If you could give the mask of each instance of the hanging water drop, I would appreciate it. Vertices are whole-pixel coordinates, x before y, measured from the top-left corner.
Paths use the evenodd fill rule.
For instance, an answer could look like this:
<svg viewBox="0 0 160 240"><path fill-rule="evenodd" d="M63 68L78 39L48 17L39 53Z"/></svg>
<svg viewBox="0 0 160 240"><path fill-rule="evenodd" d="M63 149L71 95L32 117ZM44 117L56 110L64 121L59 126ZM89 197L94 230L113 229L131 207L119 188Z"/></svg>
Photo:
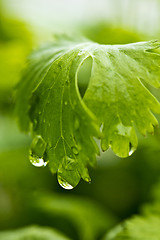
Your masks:
<svg viewBox="0 0 160 240"><path fill-rule="evenodd" d="M58 174L58 182L61 187L67 190L70 190L74 188L74 187L65 180Z"/></svg>
<svg viewBox="0 0 160 240"><path fill-rule="evenodd" d="M37 167L41 167L44 166L44 167L46 166L48 162L44 161L43 157L46 147L46 143L40 135L38 135L33 139L30 149L30 161L32 164L33 165Z"/></svg>
<svg viewBox="0 0 160 240"><path fill-rule="evenodd" d="M136 149L133 147L131 143L129 145L129 156L130 156L134 153Z"/></svg>
<svg viewBox="0 0 160 240"><path fill-rule="evenodd" d="M91 182L91 178L89 177L85 177L84 180L90 184Z"/></svg>
<svg viewBox="0 0 160 240"><path fill-rule="evenodd" d="M129 152L129 156L131 156L133 154L134 150L132 148Z"/></svg>
<svg viewBox="0 0 160 240"><path fill-rule="evenodd" d="M31 164L37 167L44 167L49 163L47 162L46 162L42 159L44 158L39 158L35 156L31 155L30 156L30 160Z"/></svg>
<svg viewBox="0 0 160 240"><path fill-rule="evenodd" d="M66 106L68 104L66 100L64 103Z"/></svg>
<svg viewBox="0 0 160 240"><path fill-rule="evenodd" d="M74 171L72 170L76 167L76 163L75 160L74 160L72 155L71 154L68 158L68 156L64 158L63 163L63 167L66 171L67 170Z"/></svg>
<svg viewBox="0 0 160 240"><path fill-rule="evenodd" d="M66 155L63 159L62 163L59 166L57 174L57 178L60 185L62 187L65 189L72 189L77 186L77 185L79 182L81 177L80 176L77 166L77 161L74 159L72 159L67 156Z"/></svg>

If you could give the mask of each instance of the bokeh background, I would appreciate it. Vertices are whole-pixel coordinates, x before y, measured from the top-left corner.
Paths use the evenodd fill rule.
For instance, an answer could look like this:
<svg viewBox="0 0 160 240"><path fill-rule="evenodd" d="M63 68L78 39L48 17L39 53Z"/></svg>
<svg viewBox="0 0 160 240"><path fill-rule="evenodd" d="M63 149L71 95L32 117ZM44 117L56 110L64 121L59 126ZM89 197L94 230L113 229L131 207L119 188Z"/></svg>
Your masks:
<svg viewBox="0 0 160 240"><path fill-rule="evenodd" d="M21 133L17 126L14 114L14 96L15 86L18 81L25 66L26 58L32 50L47 41L52 41L55 34L65 33L69 35L82 34L94 41L105 44L121 44L156 39L160 39L160 0L76 0L5 0L0 0L0 231L7 231L33 225L40 226L30 228L26 231L38 234L42 229L44 233L49 229L55 229L59 232L55 239L68 239L83 240L102 239L106 232L119 223L135 214L140 214L143 205L152 201L152 190L160 177L160 130L155 128L155 136L139 137L139 145L137 150L130 158L122 159L116 157L110 149L97 158L97 167L89 170L92 180L91 184L81 181L77 187L70 191L64 190L59 186L55 175L51 174L48 168L37 168L31 165L28 158L29 147L31 142L31 137ZM158 90L151 89L159 100L160 94ZM45 239L54 239L47 233ZM22 239L17 235L16 240ZM63 238L62 234L68 237Z"/></svg>

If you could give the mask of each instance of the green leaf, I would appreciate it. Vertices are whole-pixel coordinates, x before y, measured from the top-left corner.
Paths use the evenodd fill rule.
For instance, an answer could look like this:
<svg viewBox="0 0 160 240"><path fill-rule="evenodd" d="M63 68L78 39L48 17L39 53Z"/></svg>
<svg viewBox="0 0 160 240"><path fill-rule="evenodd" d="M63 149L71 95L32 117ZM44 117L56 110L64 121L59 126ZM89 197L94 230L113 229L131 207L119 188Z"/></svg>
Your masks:
<svg viewBox="0 0 160 240"><path fill-rule="evenodd" d="M94 50L92 54L94 57L91 77L89 86L84 97L84 100L87 105L97 117L103 126L102 149L104 152L110 146L117 155L121 157L126 157L134 152L137 146L137 139L134 124L142 134L146 136L146 132L153 133L154 128L158 123L151 112L160 113L160 104L146 88L143 83L143 81L155 87L160 87L159 79L160 69L160 54L152 52L152 49L159 48L159 43L155 42L146 42L144 43L140 43L115 46L108 46L100 45L98 49Z"/></svg>
<svg viewBox="0 0 160 240"><path fill-rule="evenodd" d="M77 185L81 177L86 181L90 181L87 169L87 165L94 166L96 161L96 154L99 154L99 150L92 137L101 138L102 151L106 151L110 146L118 156L125 157L133 153L137 146L137 139L135 131L135 125L144 136L148 132L153 133L153 127L159 123L151 112L160 113L160 104L144 85L142 81L144 81L155 87L159 87L160 60L160 56L155 49L159 48L159 43L155 41L146 42L124 45L101 45L91 42L82 42L80 43L63 38L52 44L48 45L33 53L29 59L28 67L24 73L22 80L18 85L16 111L19 121L21 129L27 132L31 131L33 138L33 142L31 148L31 161L38 164L43 161L48 162L50 168L53 173L58 172L58 178L60 185L65 188L70 189ZM86 79L86 93L83 86L83 100L80 94L81 90L81 84L78 80L79 73L82 66L89 58L92 62L92 66L90 80ZM102 134L100 131L100 126L102 129Z"/></svg>
<svg viewBox="0 0 160 240"><path fill-rule="evenodd" d="M59 233L55 230L50 228L34 226L29 226L31 227L28 227L16 230L1 232L0 233L0 239L7 240L43 240L68 240L70 239L66 237Z"/></svg>
<svg viewBox="0 0 160 240"><path fill-rule="evenodd" d="M160 218L156 216L152 215L151 215L147 217L135 217L132 219L125 222L124 224L120 225L107 234L104 240L143 240L141 239L150 240L155 240L159 239L160 233L160 227L159 229L160 223Z"/></svg>

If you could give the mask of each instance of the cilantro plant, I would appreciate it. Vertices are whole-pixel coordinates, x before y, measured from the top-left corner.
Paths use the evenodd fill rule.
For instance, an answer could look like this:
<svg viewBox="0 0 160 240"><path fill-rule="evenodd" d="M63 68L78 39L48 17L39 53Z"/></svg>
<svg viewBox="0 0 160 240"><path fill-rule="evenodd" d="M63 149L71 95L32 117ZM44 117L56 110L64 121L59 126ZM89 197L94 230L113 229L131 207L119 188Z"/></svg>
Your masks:
<svg viewBox="0 0 160 240"><path fill-rule="evenodd" d="M49 40L50 28L44 17L42 25L48 27L39 29L37 25L32 28L18 19L18 11L23 8L25 10L24 19L29 11L30 22L36 18L37 11L41 11L41 0L38 8L32 9L35 1L23 1L19 4L10 4L10 0L4 1L0 0L1 11L0 38L0 134L0 240L48 240L52 239L93 240L158 240L160 233L160 181L159 177L160 169L160 128L156 127L160 118L160 97L159 93L160 77L160 42L147 40L159 39L159 33L155 32L157 17L155 9L154 15L155 21L149 13L146 21L141 10L142 2L138 0L126 5L127 16L123 8L122 15L123 21L120 21L120 6L123 1L107 1L113 4L113 8L118 14L118 23L99 21L86 21L78 26L70 23L65 29L68 35L70 30L79 32L79 36L54 35L51 42L34 51L28 58L25 66L26 57L33 48L45 40ZM122 23L127 19L129 25L134 19L132 13L129 20L130 11L134 12L134 6L139 6L135 23L138 27L138 31ZM52 3L53 9L48 5L50 1L45 1L43 6L53 14L57 6L61 7L62 2ZM66 14L65 1L63 1L63 9L58 13L62 22L67 20ZM73 13L77 14L77 0L71 4L67 2L67 7L71 8ZM151 9L151 1L147 1L143 10ZM142 26L148 22L146 32L139 32ZM16 15L10 16L14 7ZM13 116L14 108L18 124ZM31 16L31 8L36 16ZM86 7L89 3L81 1ZM92 177L92 184L86 184L85 180L90 183ZM21 72L21 81L17 84ZM102 8L100 1L96 3ZM159 14L158 6L154 4ZM74 189L68 192L64 189ZM41 24L38 17L38 24Z"/></svg>
<svg viewBox="0 0 160 240"><path fill-rule="evenodd" d="M142 42L123 45L102 45L82 38L81 40L70 39L66 37L60 37L54 42L45 46L34 52L28 59L28 65L24 71L22 79L17 86L16 99L16 113L21 130L25 132L31 133L33 139L30 150L30 160L32 164L39 167L48 165L52 173L57 173L59 184L66 189L71 189L75 187L81 178L90 183L90 177L88 171L88 166L95 166L96 162L96 156L101 153L95 139L100 139L102 151L106 151L110 147L117 156L122 157L129 157L136 149L138 144L136 130L137 130L143 135L154 132L154 127L159 124L153 113L160 113L160 104L147 87L150 85L157 88L160 86L160 54L158 51L160 44L156 41ZM87 75L80 78L81 69L87 64L88 68Z"/></svg>

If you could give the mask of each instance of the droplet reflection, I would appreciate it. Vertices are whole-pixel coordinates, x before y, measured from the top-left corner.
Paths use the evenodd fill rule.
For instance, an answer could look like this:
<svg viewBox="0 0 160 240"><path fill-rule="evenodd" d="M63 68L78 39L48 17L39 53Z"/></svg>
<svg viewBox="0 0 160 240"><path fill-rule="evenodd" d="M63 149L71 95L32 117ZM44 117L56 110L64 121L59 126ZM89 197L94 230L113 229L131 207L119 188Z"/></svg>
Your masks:
<svg viewBox="0 0 160 240"><path fill-rule="evenodd" d="M31 164L37 167L45 167L48 163L49 162L45 162L42 158L39 158L35 156L30 156L30 160Z"/></svg>
<svg viewBox="0 0 160 240"><path fill-rule="evenodd" d="M136 149L133 147L131 143L130 142L129 151L129 156L130 156L134 153Z"/></svg>
<svg viewBox="0 0 160 240"><path fill-rule="evenodd" d="M31 145L29 153L30 153L30 161L32 164L33 165L37 167L44 167L46 166L48 162L43 159L44 154L46 147L46 143L43 138L39 135L37 135L33 140Z"/></svg>
<svg viewBox="0 0 160 240"><path fill-rule="evenodd" d="M70 184L59 175L58 176L58 182L61 187L67 190L70 190L74 188L71 184Z"/></svg>

